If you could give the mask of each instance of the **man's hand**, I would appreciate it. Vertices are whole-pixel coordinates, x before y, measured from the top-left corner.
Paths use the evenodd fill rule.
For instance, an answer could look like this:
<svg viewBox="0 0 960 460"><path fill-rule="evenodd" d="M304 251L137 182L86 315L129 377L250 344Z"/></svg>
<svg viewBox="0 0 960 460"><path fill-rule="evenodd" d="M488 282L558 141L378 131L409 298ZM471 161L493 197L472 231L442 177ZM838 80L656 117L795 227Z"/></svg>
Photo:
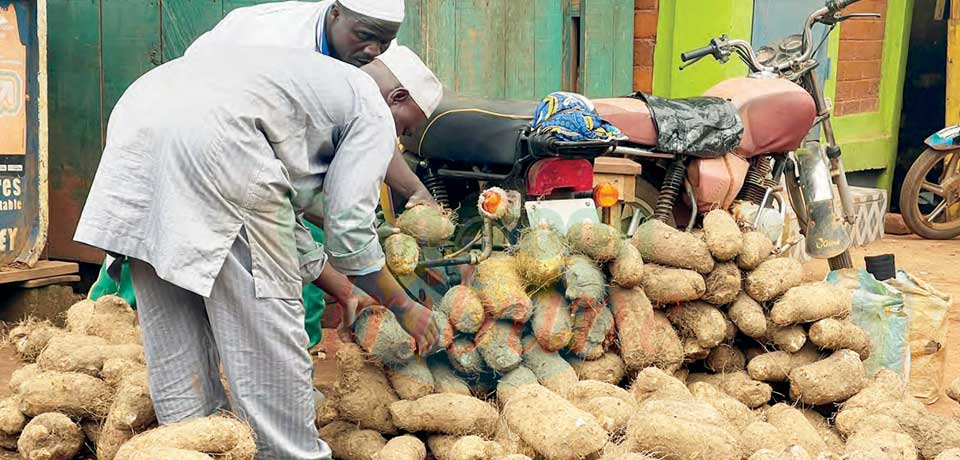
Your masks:
<svg viewBox="0 0 960 460"><path fill-rule="evenodd" d="M424 205L436 207L439 205L429 191L425 187L421 186L414 193L409 196L405 207L408 209L418 205Z"/></svg>
<svg viewBox="0 0 960 460"><path fill-rule="evenodd" d="M410 302L398 315L398 319L401 325L416 341L418 355L424 356L430 353L433 349L438 339L439 333L439 326L437 325L432 311L424 306L414 302Z"/></svg>

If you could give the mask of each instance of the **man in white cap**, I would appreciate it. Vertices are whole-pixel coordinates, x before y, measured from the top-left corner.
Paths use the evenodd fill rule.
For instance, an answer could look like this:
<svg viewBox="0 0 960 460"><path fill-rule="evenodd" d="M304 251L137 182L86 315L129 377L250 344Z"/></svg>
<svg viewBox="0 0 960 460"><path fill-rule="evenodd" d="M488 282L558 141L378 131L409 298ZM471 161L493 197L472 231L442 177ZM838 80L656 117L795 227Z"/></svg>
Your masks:
<svg viewBox="0 0 960 460"><path fill-rule="evenodd" d="M221 363L239 416L255 428L260 460L330 459L329 447L317 438L310 358L306 350L301 287L311 281L345 305L378 303L389 307L417 342L419 351L430 350L438 335L430 310L410 299L384 266L384 255L373 225L380 189L398 135L416 128L434 111L442 95L441 84L412 51L399 46L359 69L307 51L270 48L228 48L198 53L166 63L138 79L120 99L110 118L105 150L74 239L104 250L122 260L129 259L144 341L151 395L160 424L210 415L229 406L218 374ZM315 243L301 223L303 213L322 216L327 237L326 249Z"/></svg>

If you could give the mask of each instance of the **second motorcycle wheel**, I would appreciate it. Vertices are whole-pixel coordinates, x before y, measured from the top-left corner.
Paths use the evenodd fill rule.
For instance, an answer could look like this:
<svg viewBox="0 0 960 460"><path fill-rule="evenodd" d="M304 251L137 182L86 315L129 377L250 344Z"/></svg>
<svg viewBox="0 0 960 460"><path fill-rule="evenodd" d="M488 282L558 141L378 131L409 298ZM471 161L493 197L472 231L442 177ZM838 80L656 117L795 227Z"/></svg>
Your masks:
<svg viewBox="0 0 960 460"><path fill-rule="evenodd" d="M942 152L926 149L911 166L901 189L900 208L906 224L911 231L924 238L940 240L951 239L960 235L960 151Z"/></svg>

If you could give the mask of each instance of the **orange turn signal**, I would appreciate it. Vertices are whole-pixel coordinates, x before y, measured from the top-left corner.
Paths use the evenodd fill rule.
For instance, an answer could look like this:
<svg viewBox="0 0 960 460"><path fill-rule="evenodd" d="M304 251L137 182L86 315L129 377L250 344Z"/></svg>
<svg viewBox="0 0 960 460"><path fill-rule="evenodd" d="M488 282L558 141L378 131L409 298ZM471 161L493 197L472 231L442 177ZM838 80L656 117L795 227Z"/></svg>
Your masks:
<svg viewBox="0 0 960 460"><path fill-rule="evenodd" d="M608 208L618 204L620 193L616 186L610 183L601 183L596 186L593 194L593 198L597 206L601 208Z"/></svg>
<svg viewBox="0 0 960 460"><path fill-rule="evenodd" d="M488 190L483 193L482 207L485 212L492 214L497 214L500 207L503 201L503 195L497 191L492 190Z"/></svg>

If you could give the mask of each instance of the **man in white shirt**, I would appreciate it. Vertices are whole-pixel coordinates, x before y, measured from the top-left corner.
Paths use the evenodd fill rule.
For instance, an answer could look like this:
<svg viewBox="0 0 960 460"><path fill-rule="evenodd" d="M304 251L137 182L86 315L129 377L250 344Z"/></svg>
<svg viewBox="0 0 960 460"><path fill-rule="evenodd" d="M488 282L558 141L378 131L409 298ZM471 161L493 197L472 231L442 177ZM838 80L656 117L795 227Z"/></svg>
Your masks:
<svg viewBox="0 0 960 460"><path fill-rule="evenodd" d="M223 48L193 53L152 70L132 84L111 114L104 154L74 238L129 261L144 339L151 393L160 424L209 415L228 406L218 370L222 362L238 414L256 429L260 460L328 459L330 449L317 439L311 371L301 294L303 283L312 282L345 305L377 303L391 308L423 352L431 348L438 333L429 310L410 299L384 266L384 256L374 226L380 188L398 135L416 128L434 111L443 93L439 81L410 50L399 46L358 69L310 51L269 48ZM326 248L315 243L301 221L303 213L322 216L327 240Z"/></svg>

